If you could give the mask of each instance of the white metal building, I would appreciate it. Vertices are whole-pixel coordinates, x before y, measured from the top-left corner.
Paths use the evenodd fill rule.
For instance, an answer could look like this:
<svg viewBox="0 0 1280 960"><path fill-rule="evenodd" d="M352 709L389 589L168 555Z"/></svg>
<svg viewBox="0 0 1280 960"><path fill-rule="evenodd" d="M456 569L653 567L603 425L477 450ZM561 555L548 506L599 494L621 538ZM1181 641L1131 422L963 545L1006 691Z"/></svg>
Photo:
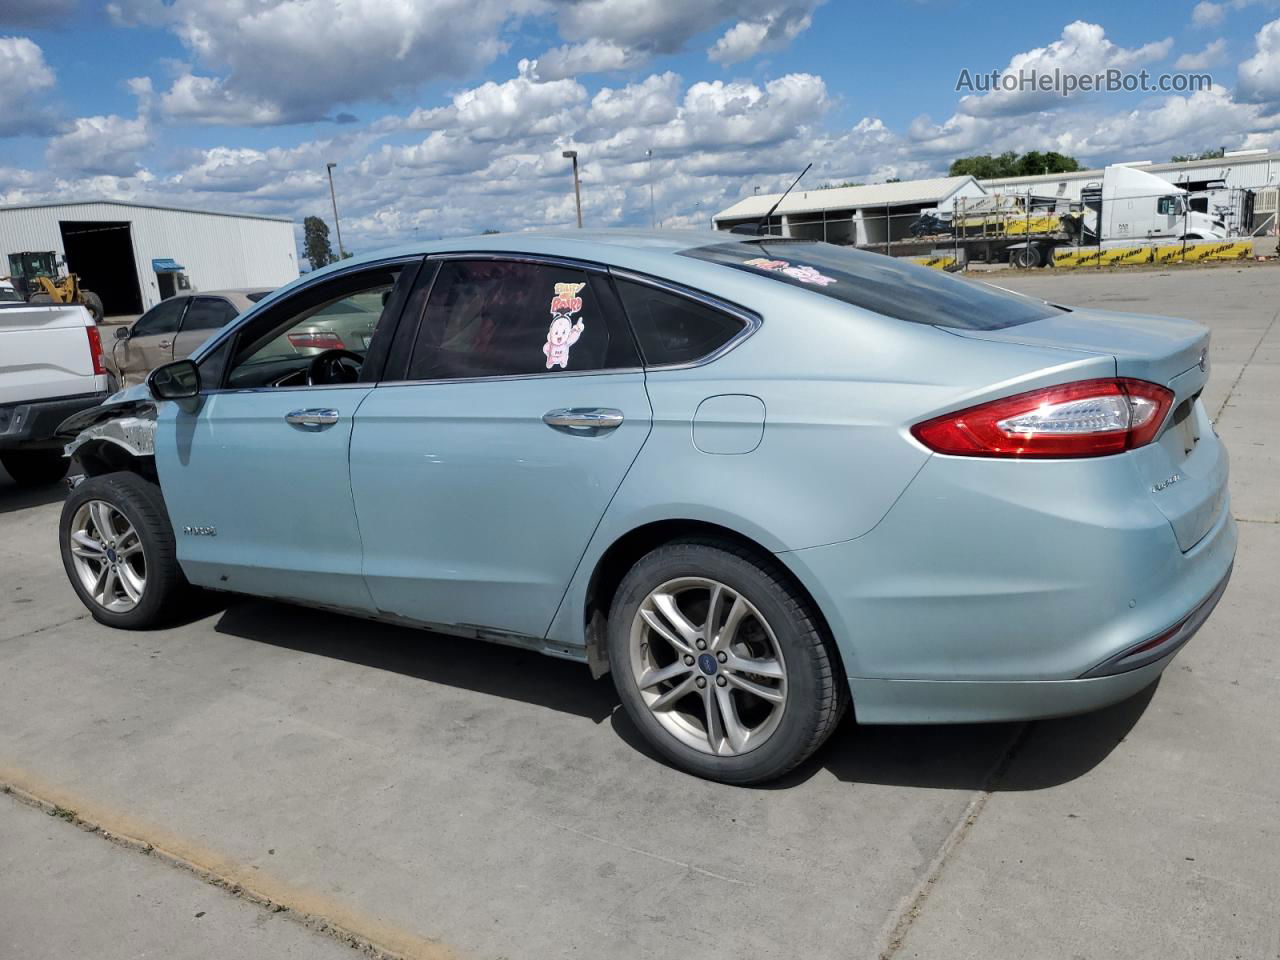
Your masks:
<svg viewBox="0 0 1280 960"><path fill-rule="evenodd" d="M938 207L949 209L956 199L986 196L987 192L971 175L870 185L793 191L782 203L769 221L770 232L790 236L863 246L896 242L910 237L909 227L922 210ZM735 226L758 222L779 198L780 194L749 196L713 216L713 226L719 230L729 230Z"/></svg>
<svg viewBox="0 0 1280 960"><path fill-rule="evenodd" d="M1257 191L1280 184L1280 152L1252 150L1227 153L1224 157L1215 159L1164 163L1130 162L1124 165L1140 167L1144 172L1150 173L1190 191L1200 190L1217 181L1224 181L1227 188L1239 188ZM1077 201L1085 184L1101 182L1104 170L1100 169L1073 172L983 180L983 185L992 192L1011 193L1030 193L1042 196L1055 196Z"/></svg>
<svg viewBox="0 0 1280 960"><path fill-rule="evenodd" d="M65 260L67 271L79 274L82 285L101 296L107 314L138 314L181 289L217 289L279 286L299 276L293 223L288 219L180 209L117 201L81 202L0 207L0 270L6 273L9 253L54 251Z"/></svg>

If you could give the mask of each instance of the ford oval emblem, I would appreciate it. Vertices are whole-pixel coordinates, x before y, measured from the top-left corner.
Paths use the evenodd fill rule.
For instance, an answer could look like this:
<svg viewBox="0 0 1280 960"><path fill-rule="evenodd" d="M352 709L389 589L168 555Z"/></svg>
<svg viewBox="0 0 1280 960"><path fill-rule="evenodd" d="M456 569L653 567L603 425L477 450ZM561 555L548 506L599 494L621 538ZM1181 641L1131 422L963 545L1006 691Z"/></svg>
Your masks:
<svg viewBox="0 0 1280 960"><path fill-rule="evenodd" d="M716 658L710 654L705 653L698 656L698 666L704 674L712 675L717 672L718 667Z"/></svg>

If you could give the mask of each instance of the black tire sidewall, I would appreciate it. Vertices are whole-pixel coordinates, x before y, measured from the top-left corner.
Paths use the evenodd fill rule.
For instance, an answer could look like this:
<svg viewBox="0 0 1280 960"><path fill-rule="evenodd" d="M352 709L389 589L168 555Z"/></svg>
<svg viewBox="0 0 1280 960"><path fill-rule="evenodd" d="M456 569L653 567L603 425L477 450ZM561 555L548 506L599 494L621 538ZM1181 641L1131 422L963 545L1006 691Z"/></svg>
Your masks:
<svg viewBox="0 0 1280 960"><path fill-rule="evenodd" d="M777 778L805 759L820 744L824 699L839 695L828 686L840 682L838 673L820 661L828 653L812 619L804 614L805 602L795 590L760 563L738 553L701 543L676 543L654 551L638 562L622 581L614 599L608 625L608 644L613 681L629 717L656 751L679 768L708 779L743 785ZM715 757L682 744L663 728L644 703L632 672L629 646L632 623L641 602L649 592L664 582L684 576L706 576L744 594L766 619L781 647L787 674L787 703L778 728L763 745L738 757Z"/></svg>
<svg viewBox="0 0 1280 960"><path fill-rule="evenodd" d="M121 472L90 478L73 489L63 506L59 527L59 545L65 571L71 586L94 618L103 624L124 629L144 629L160 625L171 615L176 598L185 582L177 565L174 539L159 489L156 485L133 473ZM91 597L80 582L70 551L70 538L72 521L78 509L89 500L102 500L122 513L138 533L143 547L146 569L146 583L142 599L133 609L123 613L106 610Z"/></svg>

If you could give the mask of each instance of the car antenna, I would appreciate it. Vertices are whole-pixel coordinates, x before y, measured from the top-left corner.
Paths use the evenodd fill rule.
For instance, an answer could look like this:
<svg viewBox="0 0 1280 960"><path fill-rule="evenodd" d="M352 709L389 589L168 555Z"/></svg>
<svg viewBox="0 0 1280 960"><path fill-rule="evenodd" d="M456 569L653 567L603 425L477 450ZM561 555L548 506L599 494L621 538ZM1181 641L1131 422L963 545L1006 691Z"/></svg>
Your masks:
<svg viewBox="0 0 1280 960"><path fill-rule="evenodd" d="M763 217L753 224L743 224L733 227L729 232L734 233L741 233L759 236L765 233L769 219L777 209L781 203L813 165L809 163Z"/></svg>

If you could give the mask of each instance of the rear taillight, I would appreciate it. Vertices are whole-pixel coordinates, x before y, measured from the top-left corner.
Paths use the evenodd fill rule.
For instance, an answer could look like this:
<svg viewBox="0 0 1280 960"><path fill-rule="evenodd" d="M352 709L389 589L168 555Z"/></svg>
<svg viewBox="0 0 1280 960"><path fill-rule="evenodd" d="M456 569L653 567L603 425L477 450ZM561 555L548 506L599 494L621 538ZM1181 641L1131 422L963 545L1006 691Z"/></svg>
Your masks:
<svg viewBox="0 0 1280 960"><path fill-rule="evenodd" d="M1172 404L1174 394L1163 386L1139 380L1120 378L1082 381L1044 388L993 401L919 423L910 431L920 442L936 452L964 456L1026 458L1066 458L1108 455L1139 447L1153 441Z"/></svg>
<svg viewBox="0 0 1280 960"><path fill-rule="evenodd" d="M85 328L87 333L94 375L103 375L107 373L104 362L102 342L99 330L95 324Z"/></svg>
<svg viewBox="0 0 1280 960"><path fill-rule="evenodd" d="M287 335L290 343L297 348L316 348L325 350L332 349L345 349L345 345L341 337L334 332L294 332Z"/></svg>

